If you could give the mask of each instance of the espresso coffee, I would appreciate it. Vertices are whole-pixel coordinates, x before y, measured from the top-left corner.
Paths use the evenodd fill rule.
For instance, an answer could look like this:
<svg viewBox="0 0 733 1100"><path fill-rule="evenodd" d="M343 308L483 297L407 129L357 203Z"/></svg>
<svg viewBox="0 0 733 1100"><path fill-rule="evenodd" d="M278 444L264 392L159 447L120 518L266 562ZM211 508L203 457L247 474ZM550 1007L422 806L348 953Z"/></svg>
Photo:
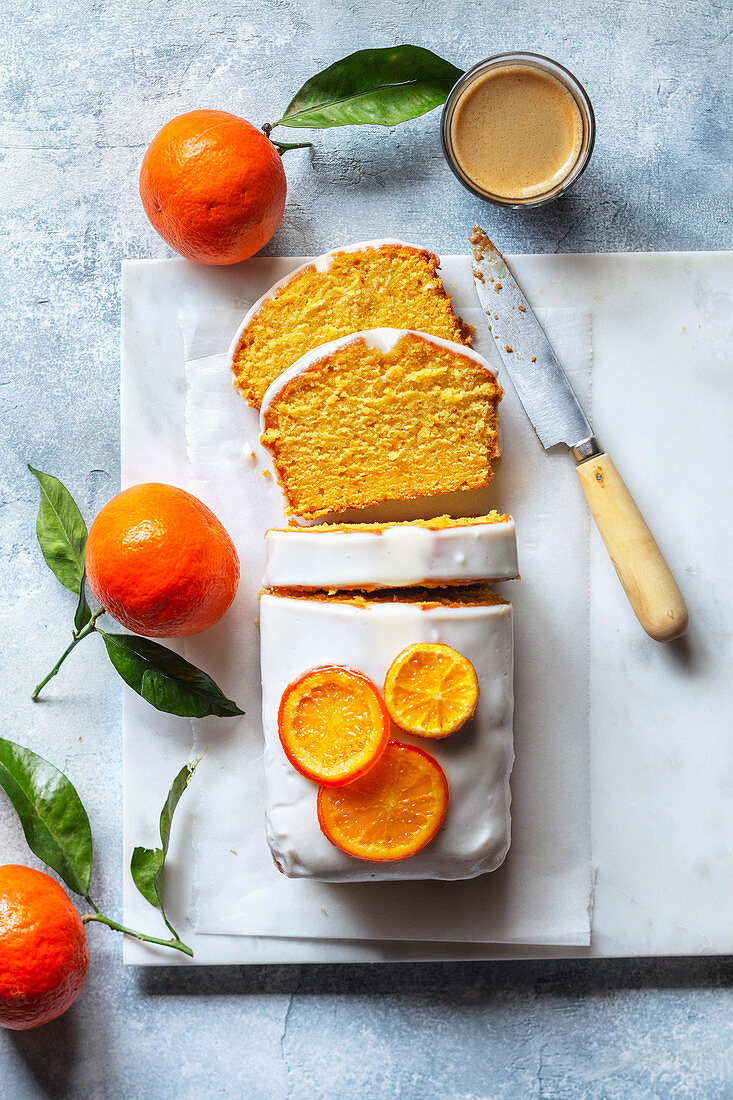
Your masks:
<svg viewBox="0 0 733 1100"><path fill-rule="evenodd" d="M503 200L528 200L551 191L570 173L578 158L583 140L583 122L579 108L571 92L554 76L529 64L512 63L489 70L470 82L457 100L450 125L450 136L454 156L460 167L478 189Z"/></svg>

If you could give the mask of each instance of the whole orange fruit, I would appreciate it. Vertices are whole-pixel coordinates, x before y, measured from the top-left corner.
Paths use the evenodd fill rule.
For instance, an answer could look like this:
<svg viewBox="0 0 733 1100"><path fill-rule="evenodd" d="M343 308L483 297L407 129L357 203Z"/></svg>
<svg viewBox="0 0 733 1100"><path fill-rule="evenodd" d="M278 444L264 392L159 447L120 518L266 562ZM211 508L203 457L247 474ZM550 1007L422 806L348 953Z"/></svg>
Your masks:
<svg viewBox="0 0 733 1100"><path fill-rule="evenodd" d="M171 247L185 258L210 265L228 265L247 259L262 248L275 232L283 216L286 194L286 179L280 154L264 134L249 122L228 112L212 110L197 110L175 117L158 132L145 154L141 167L139 183L143 206L154 228Z"/></svg>
<svg viewBox="0 0 733 1100"><path fill-rule="evenodd" d="M25 1030L42 1025L58 1017L70 1007L83 988L89 966L89 949L84 927L78 913L62 888L46 874L24 866L0 865L0 1026L15 1030Z"/></svg>
<svg viewBox="0 0 733 1100"><path fill-rule="evenodd" d="M239 581L239 558L230 536L212 511L196 497L180 488L160 483L145 483L126 489L106 504L93 522L86 542L85 561L87 578L98 602L126 628L151 637L185 636L201 632L218 621L233 601Z"/></svg>

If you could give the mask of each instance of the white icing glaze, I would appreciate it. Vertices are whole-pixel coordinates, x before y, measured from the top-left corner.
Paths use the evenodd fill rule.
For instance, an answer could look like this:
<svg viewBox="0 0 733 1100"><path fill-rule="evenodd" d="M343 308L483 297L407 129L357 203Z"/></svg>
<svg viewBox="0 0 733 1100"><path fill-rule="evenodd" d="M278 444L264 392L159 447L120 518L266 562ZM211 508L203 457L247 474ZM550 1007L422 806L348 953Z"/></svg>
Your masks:
<svg viewBox="0 0 733 1100"><path fill-rule="evenodd" d="M384 879L465 879L496 869L503 862L510 843L510 800L509 777L513 761L513 650L511 605L424 608L410 603L373 603L365 607L342 602L287 598L265 593L261 599L260 615L267 840L278 867L289 877L309 877L332 882ZM333 846L320 831L316 811L317 786L298 773L285 757L277 731L277 710L286 685L310 667L336 663L360 669L381 688L388 667L400 651L416 641L441 642L452 646L474 663L481 689L475 717L453 736L437 741L412 737L395 729L393 738L420 746L439 761L449 783L449 806L445 821L435 839L422 851L402 862L374 864L354 859Z"/></svg>
<svg viewBox="0 0 733 1100"><path fill-rule="evenodd" d="M368 346L385 353L391 350L402 337L409 334L416 336L429 343L471 360L495 377L492 367L484 357L470 348L454 342L416 330L388 328L377 328L357 332L322 345L305 354L273 381L266 391L261 404L260 417L261 431L265 430L265 416L270 404L280 391L294 378L308 370L314 364L327 358L335 352L357 341L362 341Z"/></svg>
<svg viewBox="0 0 733 1100"><path fill-rule="evenodd" d="M515 522L511 516L504 521L433 529L406 525L385 525L382 529L365 531L352 530L316 531L295 528L268 531L266 535L266 562L263 586L326 589L375 587L382 588L437 583L466 583L515 579L518 574Z"/></svg>
<svg viewBox="0 0 733 1100"><path fill-rule="evenodd" d="M339 253L360 251L370 249L377 249L387 245L394 245L413 248L419 251L426 251L420 246L398 239L385 238L356 243L340 247L309 260L272 285L266 293L252 305L246 314L233 339L228 352L228 358L231 364L240 339L245 329L262 306L276 295L278 291L304 270L313 267L320 273L326 272L334 256Z"/></svg>
<svg viewBox="0 0 733 1100"><path fill-rule="evenodd" d="M256 464L256 453L251 444L245 443L242 448L241 453L241 457L242 463L245 469L253 469Z"/></svg>

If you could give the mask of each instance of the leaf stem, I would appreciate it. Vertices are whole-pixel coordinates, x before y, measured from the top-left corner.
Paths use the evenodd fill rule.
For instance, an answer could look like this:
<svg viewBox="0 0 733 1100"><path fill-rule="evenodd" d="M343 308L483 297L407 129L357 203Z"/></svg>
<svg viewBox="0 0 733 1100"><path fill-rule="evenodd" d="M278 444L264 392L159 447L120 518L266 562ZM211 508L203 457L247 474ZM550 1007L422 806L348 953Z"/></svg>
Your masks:
<svg viewBox="0 0 733 1100"><path fill-rule="evenodd" d="M61 656L55 665L47 675L36 687L31 696L32 701L36 701L42 689L58 672L61 666L65 660L80 641L95 630L95 624L97 619L104 613L104 609L100 608L92 617L87 625L80 631L74 631L73 636L73 640Z"/></svg>
<svg viewBox="0 0 733 1100"><path fill-rule="evenodd" d="M306 148L313 148L312 142L291 143L281 142L271 137L272 129L280 123L278 122L273 125L266 123L262 125L261 129L265 135L277 149L281 156L285 152L291 149Z"/></svg>
<svg viewBox="0 0 733 1100"><path fill-rule="evenodd" d="M275 146L279 154L282 156L284 152L294 149L308 148L312 148L313 146L312 142L295 143L286 143L277 141L274 139L270 138L271 143Z"/></svg>
<svg viewBox="0 0 733 1100"><path fill-rule="evenodd" d="M162 939L146 935L131 929L105 916L97 910L93 914L83 914L81 918L83 924L94 922L103 924L114 930L130 936L140 941L172 948L180 951L188 956L193 957L192 949L177 939ZM90 901L91 905L96 909L95 905Z"/></svg>

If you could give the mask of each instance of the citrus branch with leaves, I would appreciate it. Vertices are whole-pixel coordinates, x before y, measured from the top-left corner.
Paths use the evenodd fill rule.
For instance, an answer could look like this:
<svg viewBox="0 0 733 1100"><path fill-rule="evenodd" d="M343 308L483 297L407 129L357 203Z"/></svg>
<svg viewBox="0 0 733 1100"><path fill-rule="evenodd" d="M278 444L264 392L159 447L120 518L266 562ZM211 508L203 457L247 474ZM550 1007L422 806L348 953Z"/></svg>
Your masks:
<svg viewBox="0 0 733 1100"><path fill-rule="evenodd" d="M133 880L142 896L160 911L171 938L160 938L134 930L103 914L90 895L93 846L89 818L75 787L63 772L31 750L0 737L0 786L6 793L18 816L30 849L40 860L57 873L70 890L85 900L92 912L81 916L82 923L99 923L143 942L171 948L192 958L194 952L180 938L167 916L164 903L165 862L168 852L174 812L201 759L184 765L174 779L160 815L159 827L161 847L152 849L139 847L134 849L130 868Z"/></svg>
<svg viewBox="0 0 733 1100"><path fill-rule="evenodd" d="M36 525L36 534L45 561L58 580L77 597L71 641L49 673L37 684L30 697L35 701L79 643L95 632L101 636L111 663L125 682L156 709L179 716L201 718L209 715L228 717L242 715L243 711L231 700L227 698L212 678L175 652L147 638L102 630L96 623L105 612L102 607L93 613L87 598L84 556L87 534L87 526L75 501L64 485L56 477L28 466L40 485L40 502Z"/></svg>

